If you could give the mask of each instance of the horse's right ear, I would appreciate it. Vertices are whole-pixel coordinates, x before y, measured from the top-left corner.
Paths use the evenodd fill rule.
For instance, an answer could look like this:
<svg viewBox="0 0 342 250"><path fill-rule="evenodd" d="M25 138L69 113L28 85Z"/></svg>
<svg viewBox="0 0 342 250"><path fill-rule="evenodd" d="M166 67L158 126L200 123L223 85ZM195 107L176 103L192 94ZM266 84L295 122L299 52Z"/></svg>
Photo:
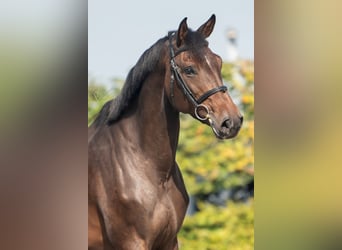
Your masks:
<svg viewBox="0 0 342 250"><path fill-rule="evenodd" d="M187 17L185 17L180 24L177 32L177 44L176 42L177 47L180 47L182 44L187 34L188 30L187 21Z"/></svg>

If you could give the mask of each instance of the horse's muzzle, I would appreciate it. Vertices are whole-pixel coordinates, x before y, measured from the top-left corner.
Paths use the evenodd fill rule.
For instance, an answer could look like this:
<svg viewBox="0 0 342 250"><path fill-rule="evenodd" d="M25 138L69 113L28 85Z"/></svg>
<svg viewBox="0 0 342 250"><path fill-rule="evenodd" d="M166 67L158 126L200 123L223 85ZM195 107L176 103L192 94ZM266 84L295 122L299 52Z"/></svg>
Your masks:
<svg viewBox="0 0 342 250"><path fill-rule="evenodd" d="M239 116L235 118L227 117L220 123L222 124L214 122L210 117L209 119L209 123L215 135L220 139L229 139L235 137L238 133L242 125L243 121L243 116Z"/></svg>

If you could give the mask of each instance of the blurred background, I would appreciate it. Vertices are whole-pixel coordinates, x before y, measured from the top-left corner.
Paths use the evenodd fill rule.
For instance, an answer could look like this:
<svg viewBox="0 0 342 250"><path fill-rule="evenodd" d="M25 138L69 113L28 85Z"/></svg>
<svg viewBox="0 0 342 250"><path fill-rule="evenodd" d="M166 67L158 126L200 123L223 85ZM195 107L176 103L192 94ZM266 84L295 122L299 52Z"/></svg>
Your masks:
<svg viewBox="0 0 342 250"><path fill-rule="evenodd" d="M188 17L189 28L196 29L209 18L212 13L216 13L217 21L214 31L208 39L210 48L224 59L222 77L232 97L244 116L243 126L237 138L223 141L216 138L211 129L187 115L181 115L181 124L179 144L177 154L177 161L181 169L190 198L190 203L184 223L179 235L181 249L189 250L198 249L209 250L242 249L240 250L254 249L254 57L254 24L253 1L217 1L215 5L202 5L195 1L172 1L171 5L152 0L132 3L132 1L105 2L89 1L88 24L89 29L88 40L89 65L88 88L88 126L93 121L104 103L117 95L122 87L127 73L144 51L160 38L165 36L169 30L176 30L183 17Z"/></svg>

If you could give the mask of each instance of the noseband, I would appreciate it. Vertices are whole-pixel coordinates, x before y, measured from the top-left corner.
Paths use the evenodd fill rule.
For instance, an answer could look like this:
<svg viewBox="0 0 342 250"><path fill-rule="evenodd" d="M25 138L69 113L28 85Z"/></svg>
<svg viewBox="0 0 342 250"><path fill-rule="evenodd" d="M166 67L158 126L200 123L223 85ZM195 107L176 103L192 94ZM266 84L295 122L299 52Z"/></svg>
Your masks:
<svg viewBox="0 0 342 250"><path fill-rule="evenodd" d="M186 51L186 49L181 49L175 53L172 44L172 37L175 33L170 31L168 35L169 40L170 56L170 61L172 74L171 75L170 92L171 102L174 103L174 81L175 78L178 85L188 100L194 105L195 109L194 111L195 115L198 119L203 121L209 119L209 113L210 113L209 109L206 105L202 104L206 99L218 92L227 92L227 87L223 85L212 89L208 91L203 94L197 99L193 93L183 79L179 71L179 68L175 62L174 58L182 52ZM200 116L198 112L200 109L204 109L206 112L206 116Z"/></svg>

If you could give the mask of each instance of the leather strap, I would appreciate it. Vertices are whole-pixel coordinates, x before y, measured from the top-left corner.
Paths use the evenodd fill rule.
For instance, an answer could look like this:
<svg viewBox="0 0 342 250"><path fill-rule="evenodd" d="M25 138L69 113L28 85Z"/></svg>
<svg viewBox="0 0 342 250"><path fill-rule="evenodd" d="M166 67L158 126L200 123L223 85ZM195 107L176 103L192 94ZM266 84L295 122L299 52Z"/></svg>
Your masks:
<svg viewBox="0 0 342 250"><path fill-rule="evenodd" d="M227 87L223 85L212 89L208 91L203 94L196 100L196 97L187 85L183 79L179 71L179 68L176 63L174 59L176 56L182 52L187 50L186 48L182 48L175 53L175 52L172 45L172 36L176 33L174 32L169 32L168 36L169 38L170 59L171 69L172 73L171 78L170 90L171 102L174 102L174 81L175 79L177 83L188 100L194 105L195 109L203 102L212 95L218 92L225 92L227 91Z"/></svg>
<svg viewBox="0 0 342 250"><path fill-rule="evenodd" d="M210 90L205 93L197 99L197 102L200 104L204 101L209 97L214 94L218 92L225 92L227 91L227 87L223 85L224 86L220 86Z"/></svg>

